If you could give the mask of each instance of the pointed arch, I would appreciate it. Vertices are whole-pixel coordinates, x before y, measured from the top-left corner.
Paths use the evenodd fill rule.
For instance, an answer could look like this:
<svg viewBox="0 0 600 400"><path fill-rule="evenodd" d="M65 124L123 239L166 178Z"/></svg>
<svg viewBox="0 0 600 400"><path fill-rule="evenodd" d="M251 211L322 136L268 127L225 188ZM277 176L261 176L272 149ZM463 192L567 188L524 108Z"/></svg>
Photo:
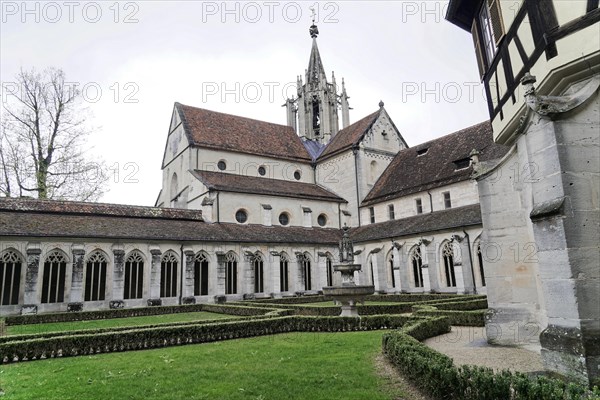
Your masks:
<svg viewBox="0 0 600 400"><path fill-rule="evenodd" d="M194 296L201 296L208 295L209 269L210 259L208 254L204 251L199 251L194 257Z"/></svg>
<svg viewBox="0 0 600 400"><path fill-rule="evenodd" d="M280 252L280 261L279 265L280 271L280 292L285 292L289 291L289 256L284 252Z"/></svg>
<svg viewBox="0 0 600 400"><path fill-rule="evenodd" d="M226 294L237 294L238 270L238 257L236 253L230 250L225 256L225 272Z"/></svg>
<svg viewBox="0 0 600 400"><path fill-rule="evenodd" d="M475 256L476 270L478 273L479 282L479 286L484 287L486 286L486 281L485 276L483 255L481 245L481 240L479 235L475 240L473 246L473 253Z"/></svg>
<svg viewBox="0 0 600 400"><path fill-rule="evenodd" d="M327 251L326 256L326 270L327 282L327 286L333 286L334 282L333 281L334 277L333 262L333 255Z"/></svg>
<svg viewBox="0 0 600 400"><path fill-rule="evenodd" d="M171 177L169 199L171 203L175 203L177 199L178 198L176 198L179 192L179 186L177 173L174 172Z"/></svg>
<svg viewBox="0 0 600 400"><path fill-rule="evenodd" d="M105 300L106 292L106 283L108 259L106 253L99 249L96 249L88 255L85 266L84 275L84 301L101 301Z"/></svg>
<svg viewBox="0 0 600 400"><path fill-rule="evenodd" d="M393 246L388 252L386 258L386 268L387 272L386 274L388 283L390 288L395 288L396 286L395 278L394 273L394 257Z"/></svg>
<svg viewBox="0 0 600 400"><path fill-rule="evenodd" d="M418 245L414 245L409 252L409 256L411 271L411 280L413 283L414 287L419 288L424 287L423 274L422 268L423 266L423 260L421 251L421 247Z"/></svg>
<svg viewBox="0 0 600 400"><path fill-rule="evenodd" d="M454 247L453 242L447 240L442 243L441 248L441 258L443 262L444 267L443 274L444 281L447 287L456 287L456 280L454 267L455 265L455 258Z"/></svg>
<svg viewBox="0 0 600 400"><path fill-rule="evenodd" d="M299 258L300 266L300 272L303 279L304 291L308 291L312 290L312 258L308 252L304 252Z"/></svg>
<svg viewBox="0 0 600 400"><path fill-rule="evenodd" d="M133 250L126 256L125 261L124 288L124 299L139 299L143 297L143 283L145 259L142 253L138 250Z"/></svg>
<svg viewBox="0 0 600 400"><path fill-rule="evenodd" d="M163 254L161 260L161 274L160 297L177 297L177 279L179 260L174 250L169 250Z"/></svg>
<svg viewBox="0 0 600 400"><path fill-rule="evenodd" d="M257 251L254 255L252 260L252 264L254 279L254 293L264 293L264 258L261 253Z"/></svg>
<svg viewBox="0 0 600 400"><path fill-rule="evenodd" d="M57 303L64 302L64 297L66 277L66 269L68 258L66 254L60 249L57 248L52 250L46 255L43 268L41 303Z"/></svg>
<svg viewBox="0 0 600 400"><path fill-rule="evenodd" d="M20 252L13 248L9 248L0 253L0 306L5 305L18 305L21 286L21 274L24 258Z"/></svg>

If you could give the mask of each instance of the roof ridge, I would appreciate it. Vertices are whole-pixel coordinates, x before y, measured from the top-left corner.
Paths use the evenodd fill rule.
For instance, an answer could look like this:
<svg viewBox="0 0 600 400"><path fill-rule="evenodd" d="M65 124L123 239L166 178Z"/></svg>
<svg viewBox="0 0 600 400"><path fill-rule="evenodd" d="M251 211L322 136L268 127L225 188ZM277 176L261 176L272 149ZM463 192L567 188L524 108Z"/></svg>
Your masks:
<svg viewBox="0 0 600 400"><path fill-rule="evenodd" d="M244 119L251 121L258 122L264 124L268 124L286 128L294 130L293 128L287 125L261 120L244 116L216 111L204 108L193 106L188 105L177 102L174 104L180 106L204 111L216 114L233 117Z"/></svg>

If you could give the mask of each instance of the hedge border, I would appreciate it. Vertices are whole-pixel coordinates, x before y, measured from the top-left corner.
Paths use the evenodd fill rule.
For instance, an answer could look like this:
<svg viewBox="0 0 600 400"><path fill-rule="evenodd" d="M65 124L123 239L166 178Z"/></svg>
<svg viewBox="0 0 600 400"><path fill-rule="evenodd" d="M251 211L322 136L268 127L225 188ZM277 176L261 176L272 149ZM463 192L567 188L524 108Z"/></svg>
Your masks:
<svg viewBox="0 0 600 400"><path fill-rule="evenodd" d="M545 377L530 378L523 373L504 370L495 374L491 368L472 366L455 366L451 358L428 347L420 341L443 332L450 322L447 317L434 317L407 324L401 330L386 333L382 339L382 348L385 355L391 362L398 369L419 388L436 399L487 400L563 400L600 399L600 391L596 386L592 391L583 385Z"/></svg>
<svg viewBox="0 0 600 400"><path fill-rule="evenodd" d="M51 358L155 348L178 345L191 344L292 332L339 332L384 329L398 329L409 321L420 318L395 315L376 315L358 318L346 317L287 316L267 318L255 318L242 321L218 322L180 326L169 326L154 328L145 328L90 334L66 334L61 336L38 338L30 340L12 341L0 344L0 359L4 363Z"/></svg>
<svg viewBox="0 0 600 400"><path fill-rule="evenodd" d="M6 326L16 325L82 321L145 316L159 315L192 312L209 311L233 315L262 315L277 309L273 307L269 307L270 311L265 311L263 308L245 304L234 304L230 305L224 304L217 304L199 303L201 304L145 307L121 309L101 310L90 311L37 314L14 316L8 316L4 318ZM223 310L221 311L212 311L214 310Z"/></svg>

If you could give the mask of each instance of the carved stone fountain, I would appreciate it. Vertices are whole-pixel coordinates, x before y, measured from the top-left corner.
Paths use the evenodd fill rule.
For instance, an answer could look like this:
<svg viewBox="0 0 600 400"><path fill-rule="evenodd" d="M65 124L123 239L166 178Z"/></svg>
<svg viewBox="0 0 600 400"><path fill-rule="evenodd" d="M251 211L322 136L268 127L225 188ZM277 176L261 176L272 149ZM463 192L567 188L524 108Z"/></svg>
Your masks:
<svg viewBox="0 0 600 400"><path fill-rule="evenodd" d="M365 296L369 295L374 293L374 286L360 286L355 284L354 277L354 271L361 271L362 265L354 263L354 254L353 245L349 238L348 233L349 227L343 226L344 233L339 245L340 257L340 264L333 266L334 270L341 273L342 278L342 282L341 286L335 286L323 287L323 293L325 297L339 302L342 306L341 316L359 317L356 305L357 302L363 302Z"/></svg>

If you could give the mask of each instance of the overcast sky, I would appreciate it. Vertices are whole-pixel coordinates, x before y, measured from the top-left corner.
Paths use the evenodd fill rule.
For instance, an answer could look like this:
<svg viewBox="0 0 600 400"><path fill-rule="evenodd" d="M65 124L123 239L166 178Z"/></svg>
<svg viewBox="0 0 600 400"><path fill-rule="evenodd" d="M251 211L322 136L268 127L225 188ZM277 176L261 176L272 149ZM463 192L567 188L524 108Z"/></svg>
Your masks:
<svg viewBox="0 0 600 400"><path fill-rule="evenodd" d="M296 77L307 68L311 44L308 29L311 23L309 6L314 5L319 32L318 45L328 78L334 70L338 85L344 77L352 109L350 115L351 123L376 110L380 99L410 147L488 119L483 89L479 82L472 41L469 34L444 20L447 2L424 1L278 2L124 1L72 2L39 2L3 1L0 38L0 78L4 87L12 81L19 69L57 67L65 71L68 81L78 83L94 116L92 123L97 128L90 137L90 158L101 156L112 169L110 190L100 201L153 206L161 185L161 160L174 102L281 124L286 123L283 105L286 97L294 94Z"/></svg>

